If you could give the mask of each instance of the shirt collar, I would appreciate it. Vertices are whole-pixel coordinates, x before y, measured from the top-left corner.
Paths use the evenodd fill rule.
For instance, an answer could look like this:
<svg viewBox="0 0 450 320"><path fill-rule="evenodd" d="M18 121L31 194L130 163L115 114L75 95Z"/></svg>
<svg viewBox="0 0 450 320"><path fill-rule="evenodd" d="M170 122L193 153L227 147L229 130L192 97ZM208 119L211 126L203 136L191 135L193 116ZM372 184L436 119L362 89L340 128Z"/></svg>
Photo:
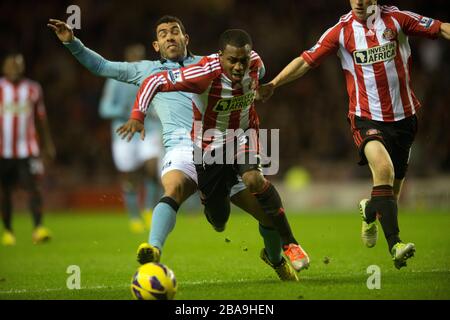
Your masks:
<svg viewBox="0 0 450 320"><path fill-rule="evenodd" d="M194 57L192 53L188 50L187 52L187 56L186 56L182 59L178 61L175 61L167 59L161 57L160 60L160 62L161 64L173 62L171 63L179 63L183 68L185 60L192 59Z"/></svg>

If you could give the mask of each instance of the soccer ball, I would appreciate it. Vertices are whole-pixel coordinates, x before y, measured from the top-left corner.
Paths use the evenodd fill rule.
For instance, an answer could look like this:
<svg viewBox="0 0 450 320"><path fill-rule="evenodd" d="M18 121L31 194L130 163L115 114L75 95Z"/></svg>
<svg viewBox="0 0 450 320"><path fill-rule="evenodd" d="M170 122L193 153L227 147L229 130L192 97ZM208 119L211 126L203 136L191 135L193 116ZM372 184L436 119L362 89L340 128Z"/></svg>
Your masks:
<svg viewBox="0 0 450 320"><path fill-rule="evenodd" d="M132 278L131 285L131 290L133 298L139 300L172 300L176 294L177 288L177 283L173 271L163 264L157 263L148 263L139 267L139 268Z"/></svg>

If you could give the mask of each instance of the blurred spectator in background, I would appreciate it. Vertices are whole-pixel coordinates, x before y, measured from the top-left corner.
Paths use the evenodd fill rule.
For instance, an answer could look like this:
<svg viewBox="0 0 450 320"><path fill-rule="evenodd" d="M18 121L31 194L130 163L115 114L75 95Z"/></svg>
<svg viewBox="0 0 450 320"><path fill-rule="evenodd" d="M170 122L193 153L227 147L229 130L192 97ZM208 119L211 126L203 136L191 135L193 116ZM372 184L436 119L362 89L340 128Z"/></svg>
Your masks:
<svg viewBox="0 0 450 320"><path fill-rule="evenodd" d="M18 184L29 193L29 205L33 218L34 229L32 239L34 243L40 243L50 239L50 233L48 229L42 226L42 199L38 181L43 172L43 163L39 158L41 149L46 160L53 160L55 156L55 150L49 131L41 86L36 82L23 77L25 66L23 55L19 53L13 53L7 55L3 63L3 71L4 77L0 79L0 207L4 229L2 237L2 244L7 246L14 245L16 241L12 227L12 195L13 189Z"/></svg>

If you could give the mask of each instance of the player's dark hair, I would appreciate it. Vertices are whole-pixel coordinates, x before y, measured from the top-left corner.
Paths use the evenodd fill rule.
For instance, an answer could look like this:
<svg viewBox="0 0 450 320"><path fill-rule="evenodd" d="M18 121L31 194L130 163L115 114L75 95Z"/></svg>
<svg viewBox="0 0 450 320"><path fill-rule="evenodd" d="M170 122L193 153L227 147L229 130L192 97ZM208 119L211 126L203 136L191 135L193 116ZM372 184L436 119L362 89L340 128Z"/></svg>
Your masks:
<svg viewBox="0 0 450 320"><path fill-rule="evenodd" d="M12 57L18 56L19 55L23 56L23 53L21 51L14 49L10 49L12 50L7 51L4 53L2 55L0 59L2 66L6 61L6 60Z"/></svg>
<svg viewBox="0 0 450 320"><path fill-rule="evenodd" d="M219 49L223 51L227 45L230 45L239 48L241 48L247 45L253 46L252 40L249 34L245 31L241 29L229 29L224 32L221 35L219 39Z"/></svg>
<svg viewBox="0 0 450 320"><path fill-rule="evenodd" d="M155 36L157 37L156 31L158 26L164 23L177 23L180 27L183 34L186 34L186 30L181 20L178 18L174 16L169 15L165 15L160 18L159 18L155 24L154 31L155 29Z"/></svg>
<svg viewBox="0 0 450 320"><path fill-rule="evenodd" d="M7 50L2 53L2 58L7 58L19 55L23 55L23 53L19 50L15 48L14 48Z"/></svg>

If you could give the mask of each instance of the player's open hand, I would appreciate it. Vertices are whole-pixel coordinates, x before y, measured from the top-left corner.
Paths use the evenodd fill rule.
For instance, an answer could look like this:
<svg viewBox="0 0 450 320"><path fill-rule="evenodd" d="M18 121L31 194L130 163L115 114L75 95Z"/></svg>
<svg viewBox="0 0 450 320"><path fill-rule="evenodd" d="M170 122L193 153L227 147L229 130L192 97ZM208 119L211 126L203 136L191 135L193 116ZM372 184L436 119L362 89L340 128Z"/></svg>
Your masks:
<svg viewBox="0 0 450 320"><path fill-rule="evenodd" d="M141 122L137 120L133 119L129 119L125 124L119 127L116 131L117 134L123 139L127 139L128 143L131 140L135 133L140 133L140 137L142 141L145 139L145 131L144 124Z"/></svg>
<svg viewBox="0 0 450 320"><path fill-rule="evenodd" d="M256 99L258 100L262 100L260 101L265 102L273 95L275 88L275 87L272 83L268 83L260 86L259 87L257 90L257 94Z"/></svg>
<svg viewBox="0 0 450 320"><path fill-rule="evenodd" d="M74 34L72 28L64 22L56 19L49 19L47 26L54 31L57 36L61 42L69 42L73 40L74 38Z"/></svg>

